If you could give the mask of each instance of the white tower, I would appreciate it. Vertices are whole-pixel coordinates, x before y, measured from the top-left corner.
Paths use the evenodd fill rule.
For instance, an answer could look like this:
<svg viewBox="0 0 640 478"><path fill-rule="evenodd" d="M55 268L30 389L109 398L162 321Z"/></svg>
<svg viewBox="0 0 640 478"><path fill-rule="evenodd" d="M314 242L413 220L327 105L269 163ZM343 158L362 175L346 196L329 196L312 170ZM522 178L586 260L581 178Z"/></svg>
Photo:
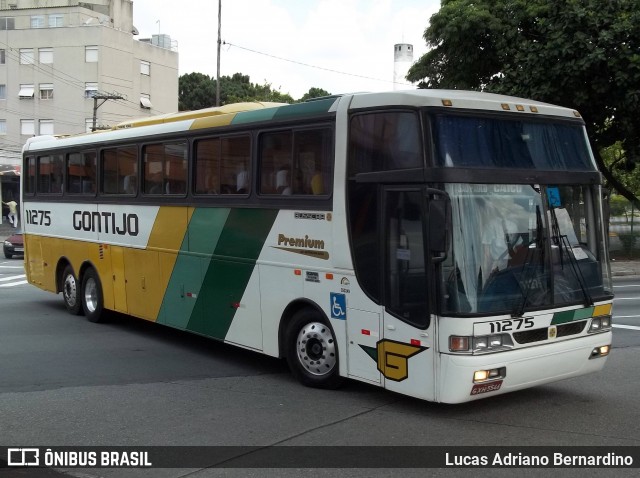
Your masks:
<svg viewBox="0 0 640 478"><path fill-rule="evenodd" d="M393 77L394 85L394 90L405 89L409 89L414 88L408 84L406 77L407 73L413 62L413 45L405 43L394 44L394 73Z"/></svg>

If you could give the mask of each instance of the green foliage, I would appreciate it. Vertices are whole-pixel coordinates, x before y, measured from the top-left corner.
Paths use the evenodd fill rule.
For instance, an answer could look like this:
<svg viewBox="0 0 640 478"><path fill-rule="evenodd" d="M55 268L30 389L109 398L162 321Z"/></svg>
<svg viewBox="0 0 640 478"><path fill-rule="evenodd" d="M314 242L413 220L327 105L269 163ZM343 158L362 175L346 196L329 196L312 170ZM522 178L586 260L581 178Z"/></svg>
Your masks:
<svg viewBox="0 0 640 478"><path fill-rule="evenodd" d="M626 216L627 213L631 206L630 202L625 198L619 195L611 195L609 202L609 209L611 217L615 217Z"/></svg>
<svg viewBox="0 0 640 478"><path fill-rule="evenodd" d="M216 89L215 80L204 74L195 72L179 76L179 110L183 111L201 109L215 105L216 93Z"/></svg>
<svg viewBox="0 0 640 478"><path fill-rule="evenodd" d="M563 1L535 0L443 0L440 10L432 16L424 37L430 49L410 70L407 78L412 82L421 81L420 87L439 88L474 89L525 97L569 107L581 112L594 144L600 151L619 142L628 162L640 161L640 11L637 0L567 0ZM635 199L623 184L616 182L618 169L607 177L613 185L631 199Z"/></svg>
<svg viewBox="0 0 640 478"><path fill-rule="evenodd" d="M273 88L271 84L266 82L261 85L252 83L249 76L236 72L232 77L224 76L220 78L220 101L221 105L243 102L262 101L269 102L292 103L296 102L290 95ZM201 73L191 73L180 76L179 81L179 111L195 110L215 106L216 98L216 79ZM319 88L312 88L298 101L305 101L311 98L331 95L326 91Z"/></svg>
<svg viewBox="0 0 640 478"><path fill-rule="evenodd" d="M302 102L306 101L310 99L328 96L332 95L324 89L312 87L309 91L302 96L299 101Z"/></svg>
<svg viewBox="0 0 640 478"><path fill-rule="evenodd" d="M614 171L617 178L623 185L637 197L640 195L640 167L629 160L628 156L622 146L621 141L616 143L601 150L600 153L606 166L612 171Z"/></svg>

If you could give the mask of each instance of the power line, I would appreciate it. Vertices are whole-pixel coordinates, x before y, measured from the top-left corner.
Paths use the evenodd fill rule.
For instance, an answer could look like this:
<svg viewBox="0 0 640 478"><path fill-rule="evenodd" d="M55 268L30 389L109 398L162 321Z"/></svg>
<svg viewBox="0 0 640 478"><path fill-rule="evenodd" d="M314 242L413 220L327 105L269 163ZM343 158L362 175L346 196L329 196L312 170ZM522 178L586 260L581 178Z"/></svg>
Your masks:
<svg viewBox="0 0 640 478"><path fill-rule="evenodd" d="M346 72L310 64L286 58L252 49L231 43L231 42L224 41L221 43L257 54L306 67L317 69L347 76L356 77L371 80L407 86L415 86L409 83L401 83L390 80L386 80L353 73Z"/></svg>

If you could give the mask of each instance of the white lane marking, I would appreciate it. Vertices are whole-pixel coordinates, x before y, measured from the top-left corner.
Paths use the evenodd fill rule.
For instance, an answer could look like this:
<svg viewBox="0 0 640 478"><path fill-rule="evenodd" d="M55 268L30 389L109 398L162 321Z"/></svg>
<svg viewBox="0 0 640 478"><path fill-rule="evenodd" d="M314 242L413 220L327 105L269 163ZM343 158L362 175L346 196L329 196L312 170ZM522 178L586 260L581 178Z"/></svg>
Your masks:
<svg viewBox="0 0 640 478"><path fill-rule="evenodd" d="M614 285L613 288L636 288L640 287L640 285Z"/></svg>
<svg viewBox="0 0 640 478"><path fill-rule="evenodd" d="M615 328L628 329L635 330L639 330L640 332L640 327L638 326L633 326L617 324L614 324L613 327Z"/></svg>
<svg viewBox="0 0 640 478"><path fill-rule="evenodd" d="M24 284L28 284L27 283L26 279L25 281L20 281L15 283L3 284L0 285L0 288L13 287Z"/></svg>
<svg viewBox="0 0 640 478"><path fill-rule="evenodd" d="M21 275L11 276L0 278L0 282L4 282L13 280L17 279L21 279L26 277L25 273Z"/></svg>
<svg viewBox="0 0 640 478"><path fill-rule="evenodd" d="M628 298L616 298L618 297L614 298L614 301L629 300L640 300L640 298L636 297Z"/></svg>

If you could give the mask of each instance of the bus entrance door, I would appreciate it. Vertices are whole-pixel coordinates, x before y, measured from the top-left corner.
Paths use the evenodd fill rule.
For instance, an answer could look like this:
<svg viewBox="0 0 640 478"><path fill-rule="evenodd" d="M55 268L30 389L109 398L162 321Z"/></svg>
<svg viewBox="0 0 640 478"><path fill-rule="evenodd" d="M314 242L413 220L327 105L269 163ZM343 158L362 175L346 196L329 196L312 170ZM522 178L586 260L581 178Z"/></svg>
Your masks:
<svg viewBox="0 0 640 478"><path fill-rule="evenodd" d="M424 221L426 204L424 193L420 188L387 187L384 192L384 261L384 295L383 336L378 344L378 362L380 370L385 378L385 388L405 394L430 400L434 400L434 372L433 327L428 308L428 289L425 255L425 234Z"/></svg>

